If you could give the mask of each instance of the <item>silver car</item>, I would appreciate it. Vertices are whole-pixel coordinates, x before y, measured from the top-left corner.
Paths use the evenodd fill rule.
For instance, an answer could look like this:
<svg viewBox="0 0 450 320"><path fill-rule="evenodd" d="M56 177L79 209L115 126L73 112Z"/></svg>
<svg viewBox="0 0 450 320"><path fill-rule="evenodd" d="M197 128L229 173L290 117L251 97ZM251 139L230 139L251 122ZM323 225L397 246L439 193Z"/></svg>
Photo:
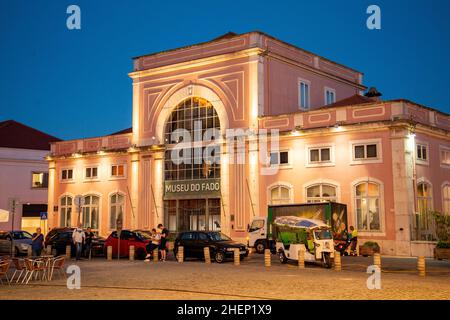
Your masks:
<svg viewBox="0 0 450 320"><path fill-rule="evenodd" d="M26 256L28 249L32 244L32 236L29 232L20 230L16 230L14 231L0 231L0 254L11 254L11 247L13 247L14 253L16 255L20 255L25 254ZM12 239L13 243L11 246L11 240Z"/></svg>

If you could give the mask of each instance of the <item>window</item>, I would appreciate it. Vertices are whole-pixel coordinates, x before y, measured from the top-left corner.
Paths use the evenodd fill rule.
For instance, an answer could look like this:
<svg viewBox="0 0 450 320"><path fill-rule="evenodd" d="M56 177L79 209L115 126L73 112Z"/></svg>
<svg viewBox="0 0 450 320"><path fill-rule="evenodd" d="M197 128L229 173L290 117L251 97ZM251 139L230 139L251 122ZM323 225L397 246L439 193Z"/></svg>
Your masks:
<svg viewBox="0 0 450 320"><path fill-rule="evenodd" d="M325 147L321 148L310 148L309 151L309 162L312 163L330 162L331 160L331 147Z"/></svg>
<svg viewBox="0 0 450 320"><path fill-rule="evenodd" d="M351 157L351 164L381 163L382 161L382 154L381 139L371 139L369 140L364 140L350 141L351 149L350 147Z"/></svg>
<svg viewBox="0 0 450 320"><path fill-rule="evenodd" d="M310 83L306 81L302 80L299 83L299 108L302 109L309 109L310 107Z"/></svg>
<svg viewBox="0 0 450 320"><path fill-rule="evenodd" d="M324 184L316 184L318 185L314 185L307 187L306 191L307 195L307 199L306 199L308 203L313 203L331 201L337 202L336 191L336 187L332 185Z"/></svg>
<svg viewBox="0 0 450 320"><path fill-rule="evenodd" d="M289 187L283 186L276 186L270 189L270 204L286 204L291 202L290 191Z"/></svg>
<svg viewBox="0 0 450 320"><path fill-rule="evenodd" d="M428 146L424 144L417 144L416 147L416 158L418 161L427 162L428 162Z"/></svg>
<svg viewBox="0 0 450 320"><path fill-rule="evenodd" d="M273 165L285 165L289 164L289 152L287 151L281 151L279 152L271 152L270 155L270 164Z"/></svg>
<svg viewBox="0 0 450 320"><path fill-rule="evenodd" d="M380 187L377 183L369 182L363 182L356 185L354 190L355 194L355 203L357 223L358 229L362 231L381 231L380 216Z"/></svg>
<svg viewBox="0 0 450 320"><path fill-rule="evenodd" d="M69 196L65 196L61 198L60 203L60 226L63 227L71 227L71 223L72 203L72 197Z"/></svg>
<svg viewBox="0 0 450 320"><path fill-rule="evenodd" d="M98 168L96 167L89 167L85 168L85 178L88 179L97 179L98 177Z"/></svg>
<svg viewBox="0 0 450 320"><path fill-rule="evenodd" d="M445 166L450 166L450 149L446 149L442 148L440 150L440 154L441 164Z"/></svg>
<svg viewBox="0 0 450 320"><path fill-rule="evenodd" d="M332 104L336 102L336 94L334 89L326 88L325 89L325 105L327 105Z"/></svg>
<svg viewBox="0 0 450 320"><path fill-rule="evenodd" d="M89 195L84 197L84 204L82 207L82 224L83 228L87 228L89 227L93 229L94 230L98 230L99 222L99 196Z"/></svg>
<svg viewBox="0 0 450 320"><path fill-rule="evenodd" d="M110 200L110 226L109 226L111 230L117 229L117 221L123 221L124 203L124 196L118 193L111 195Z"/></svg>
<svg viewBox="0 0 450 320"><path fill-rule="evenodd" d="M425 182L421 182L417 184L417 211L416 218L413 225L415 239L413 240L431 241L435 239L434 232L433 218L431 212L433 207L432 190L431 185Z"/></svg>
<svg viewBox="0 0 450 320"><path fill-rule="evenodd" d="M111 168L111 176L114 177L124 177L125 173L125 169L123 164L118 164L120 165L112 165Z"/></svg>
<svg viewBox="0 0 450 320"><path fill-rule="evenodd" d="M73 180L73 169L62 169L61 172L61 180L64 181L68 181Z"/></svg>
<svg viewBox="0 0 450 320"><path fill-rule="evenodd" d="M32 188L48 188L48 173L46 172L33 172L32 175Z"/></svg>
<svg viewBox="0 0 450 320"><path fill-rule="evenodd" d="M450 185L445 185L442 190L443 198L443 213L450 215Z"/></svg>

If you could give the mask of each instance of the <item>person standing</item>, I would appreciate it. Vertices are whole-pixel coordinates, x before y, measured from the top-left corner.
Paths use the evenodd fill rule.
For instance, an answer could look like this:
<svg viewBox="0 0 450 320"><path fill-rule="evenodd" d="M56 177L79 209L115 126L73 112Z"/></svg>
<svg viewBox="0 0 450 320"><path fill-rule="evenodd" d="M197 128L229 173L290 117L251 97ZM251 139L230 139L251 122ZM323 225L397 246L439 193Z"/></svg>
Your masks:
<svg viewBox="0 0 450 320"><path fill-rule="evenodd" d="M32 256L36 256L34 257L40 256L43 248L44 237L42 233L41 232L41 228L37 228L35 233L32 236Z"/></svg>
<svg viewBox="0 0 450 320"><path fill-rule="evenodd" d="M161 224L159 224L158 227L159 231L160 229L161 238L160 245L161 257L161 261L165 261L166 259L166 247L169 234L169 231Z"/></svg>
<svg viewBox="0 0 450 320"><path fill-rule="evenodd" d="M85 257L90 259L91 255L92 246L92 242L95 237L95 235L92 231L90 227L88 227L85 233Z"/></svg>
<svg viewBox="0 0 450 320"><path fill-rule="evenodd" d="M350 226L350 231L351 251L351 255L353 256L357 256L357 252L356 250L357 246L357 242L358 232L353 226Z"/></svg>
<svg viewBox="0 0 450 320"><path fill-rule="evenodd" d="M83 243L85 241L85 237L86 237L84 232L80 225L79 224L78 228L74 229L72 236L72 239L74 244L76 248L76 260L80 260L81 255L82 251Z"/></svg>

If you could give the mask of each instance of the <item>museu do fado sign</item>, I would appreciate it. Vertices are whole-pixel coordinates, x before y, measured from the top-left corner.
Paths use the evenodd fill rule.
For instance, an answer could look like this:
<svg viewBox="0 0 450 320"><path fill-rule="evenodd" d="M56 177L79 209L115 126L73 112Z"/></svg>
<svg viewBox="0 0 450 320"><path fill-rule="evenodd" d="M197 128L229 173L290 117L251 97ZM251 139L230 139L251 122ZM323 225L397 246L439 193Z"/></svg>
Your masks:
<svg viewBox="0 0 450 320"><path fill-rule="evenodd" d="M200 195L215 196L220 197L220 179L213 178L215 179L188 180L178 181L165 181L164 191L164 195L166 199L183 197L186 196L196 196Z"/></svg>

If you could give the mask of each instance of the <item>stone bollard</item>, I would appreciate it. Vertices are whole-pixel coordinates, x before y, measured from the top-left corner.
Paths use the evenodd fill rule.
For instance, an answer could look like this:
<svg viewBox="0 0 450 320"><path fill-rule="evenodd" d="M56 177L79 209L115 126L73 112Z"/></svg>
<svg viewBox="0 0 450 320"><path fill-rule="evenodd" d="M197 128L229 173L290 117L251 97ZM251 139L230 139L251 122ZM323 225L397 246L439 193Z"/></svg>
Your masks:
<svg viewBox="0 0 450 320"><path fill-rule="evenodd" d="M67 245L66 248L66 259L70 259L71 257L71 245Z"/></svg>
<svg viewBox="0 0 450 320"><path fill-rule="evenodd" d="M380 271L381 269L381 255L378 253L374 253L373 259L373 263L374 265L379 267Z"/></svg>
<svg viewBox="0 0 450 320"><path fill-rule="evenodd" d="M417 267L419 272L419 276L425 276L426 274L426 267L425 258L423 256L419 256L418 258L418 262Z"/></svg>
<svg viewBox="0 0 450 320"><path fill-rule="evenodd" d="M341 255L339 251L335 251L334 255L334 259L335 271L341 271L342 269L341 259Z"/></svg>
<svg viewBox="0 0 450 320"><path fill-rule="evenodd" d="M177 259L179 263L183 263L184 259L184 248L183 246L179 246L178 248L177 255Z"/></svg>
<svg viewBox="0 0 450 320"><path fill-rule="evenodd" d="M204 247L204 256L205 262L206 264L210 264L211 263L210 248L208 247Z"/></svg>
<svg viewBox="0 0 450 320"><path fill-rule="evenodd" d="M32 247L30 244L27 249L27 256L30 257L32 256Z"/></svg>
<svg viewBox="0 0 450 320"><path fill-rule="evenodd" d="M129 259L130 261L134 261L135 257L135 246L131 245L129 248Z"/></svg>
<svg viewBox="0 0 450 320"><path fill-rule="evenodd" d="M107 249L107 260L112 260L112 246L108 246Z"/></svg>
<svg viewBox="0 0 450 320"><path fill-rule="evenodd" d="M52 249L51 245L47 245L46 249L46 253L47 255L51 255L52 253Z"/></svg>
<svg viewBox="0 0 450 320"><path fill-rule="evenodd" d="M271 265L271 254L269 249L265 249L264 253L264 257L265 265L266 267L270 267Z"/></svg>
<svg viewBox="0 0 450 320"><path fill-rule="evenodd" d="M248 248L248 254L247 258L249 261L252 257L254 248L253 250L253 248Z"/></svg>
<svg viewBox="0 0 450 320"><path fill-rule="evenodd" d="M235 266L239 266L240 264L240 250L239 248L235 248L234 251L234 264Z"/></svg>
<svg viewBox="0 0 450 320"><path fill-rule="evenodd" d="M304 249L300 249L298 252L298 268L300 269L304 269L305 267L305 251Z"/></svg>
<svg viewBox="0 0 450 320"><path fill-rule="evenodd" d="M158 262L159 258L158 248L155 248L153 251L153 260L154 262Z"/></svg>

